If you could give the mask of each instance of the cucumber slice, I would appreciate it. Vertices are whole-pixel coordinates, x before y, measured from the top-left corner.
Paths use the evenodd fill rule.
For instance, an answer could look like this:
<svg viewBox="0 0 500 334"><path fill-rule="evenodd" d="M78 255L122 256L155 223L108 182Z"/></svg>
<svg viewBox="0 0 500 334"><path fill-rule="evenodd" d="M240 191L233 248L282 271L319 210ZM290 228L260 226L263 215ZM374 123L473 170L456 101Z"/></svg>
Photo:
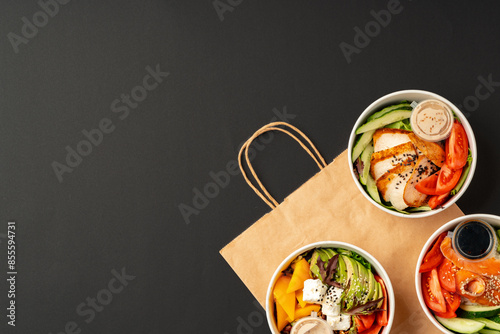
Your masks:
<svg viewBox="0 0 500 334"><path fill-rule="evenodd" d="M478 318L474 320L481 322L485 324L485 327L489 329L500 330L500 324L498 323L485 318Z"/></svg>
<svg viewBox="0 0 500 334"><path fill-rule="evenodd" d="M498 241L497 252L500 252L500 229L496 231Z"/></svg>
<svg viewBox="0 0 500 334"><path fill-rule="evenodd" d="M414 207L407 209L407 211L412 212L419 212L432 211L432 210L428 205L424 205L419 207Z"/></svg>
<svg viewBox="0 0 500 334"><path fill-rule="evenodd" d="M487 318L497 316L500 312L500 306L492 306L470 305L460 305L459 309L456 312L457 316L463 318L475 319L476 318Z"/></svg>
<svg viewBox="0 0 500 334"><path fill-rule="evenodd" d="M368 131L363 133L355 145L353 149L352 158L352 162L353 164L356 160L370 143L372 140L373 135L375 131L376 130L371 130L373 131Z"/></svg>
<svg viewBox="0 0 500 334"><path fill-rule="evenodd" d="M469 319L459 318L458 317L454 318L443 318L436 316L436 319L445 327L453 331L460 333L475 333L484 328L485 324L481 322Z"/></svg>
<svg viewBox="0 0 500 334"><path fill-rule="evenodd" d="M368 131L377 129L385 126L392 123L405 119L410 118L412 112L408 110L401 110L398 109L391 111L380 117L367 122L356 130L356 134L364 133Z"/></svg>
<svg viewBox="0 0 500 334"><path fill-rule="evenodd" d="M412 131L411 125L408 118L404 120L398 121L394 123L388 124L390 125L385 126L385 128L389 128L405 130Z"/></svg>
<svg viewBox="0 0 500 334"><path fill-rule="evenodd" d="M402 102L401 104L393 105L387 107L379 111L374 113L369 117L368 117L367 121L371 121L372 120L380 117L391 111L398 109L408 110L412 110L411 104L410 103Z"/></svg>
<svg viewBox="0 0 500 334"><path fill-rule="evenodd" d="M370 196L373 199L378 203L381 204L380 194L379 194L377 186L375 181L369 173L368 175L366 185L367 191Z"/></svg>
<svg viewBox="0 0 500 334"><path fill-rule="evenodd" d="M500 331L495 330L485 329L484 328L479 331L480 334L500 334Z"/></svg>
<svg viewBox="0 0 500 334"><path fill-rule="evenodd" d="M469 149L467 163L463 170L462 174L457 184L454 189L450 192L450 195L455 195L460 190L464 183L467 177L471 167L472 162L472 158L470 148Z"/></svg>
<svg viewBox="0 0 500 334"><path fill-rule="evenodd" d="M497 315L493 317L489 317L490 320L500 324L500 315Z"/></svg>
<svg viewBox="0 0 500 334"><path fill-rule="evenodd" d="M370 142L366 148L365 148L361 154L360 158L363 163L363 173L360 174L360 182L364 185L366 185L368 176L370 175L370 166L372 153L374 152L373 144Z"/></svg>

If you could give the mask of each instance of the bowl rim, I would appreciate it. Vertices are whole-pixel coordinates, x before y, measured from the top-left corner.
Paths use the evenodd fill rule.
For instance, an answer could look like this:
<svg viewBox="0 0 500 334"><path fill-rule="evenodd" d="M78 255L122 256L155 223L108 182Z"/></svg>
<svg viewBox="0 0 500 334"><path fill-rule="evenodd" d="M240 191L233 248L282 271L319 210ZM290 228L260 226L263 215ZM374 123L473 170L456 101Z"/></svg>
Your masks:
<svg viewBox="0 0 500 334"><path fill-rule="evenodd" d="M437 214L453 205L465 192L470 184L474 175L477 163L477 149L476 142L472 127L465 116L458 107L445 98L435 93L426 90L410 89L392 92L377 99L368 106L364 110L360 115L354 125L351 131L348 144L348 162L351 175L357 187L367 200L378 208L392 215L404 218L425 218ZM355 130L364 123L370 114L377 111L384 106L394 102L385 102L392 99L396 100L403 100L405 95L410 95L408 94L425 95L422 99L437 99L449 105L455 114L460 120L467 134L470 149L472 156L472 163L467 177L459 192L450 198L440 209L428 211L411 213L405 214L385 208L371 198L356 176L352 167L351 158L351 153L353 149L356 136Z"/></svg>
<svg viewBox="0 0 500 334"><path fill-rule="evenodd" d="M457 334L448 330L438 322L425 304L421 291L421 273L419 273L419 267L428 249L434 240L444 231L451 231L462 222L473 219L479 219L488 222L494 227L500 228L500 216L479 213L477 214L471 214L458 217L444 224L433 233L428 239L422 248L416 263L415 274L415 287L418 300L421 307L427 317L434 325L438 329L443 333L448 334Z"/></svg>
<svg viewBox="0 0 500 334"><path fill-rule="evenodd" d="M305 245L289 254L280 264L275 271L272 276L267 289L265 307L266 316L269 328L273 334L279 334L275 327L274 318L274 308L271 302L272 290L279 274L299 255L314 248L327 247L343 248L355 251L369 261L373 266L376 272L384 281L389 297L389 304L388 325L384 327L384 331L380 334L386 334L390 333L394 318L395 310L395 299L394 290L388 274L378 260L372 255L363 249L350 243L330 240L331 241L319 241Z"/></svg>

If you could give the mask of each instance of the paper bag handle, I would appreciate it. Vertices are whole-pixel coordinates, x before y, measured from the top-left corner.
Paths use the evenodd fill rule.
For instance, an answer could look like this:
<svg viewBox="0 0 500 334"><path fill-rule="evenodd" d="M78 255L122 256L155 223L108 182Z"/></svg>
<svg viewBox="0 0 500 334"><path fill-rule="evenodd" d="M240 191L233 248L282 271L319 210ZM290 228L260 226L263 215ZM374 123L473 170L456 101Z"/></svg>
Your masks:
<svg viewBox="0 0 500 334"><path fill-rule="evenodd" d="M327 166L326 162L310 139L305 134L295 127L285 122L274 122L264 126L257 131L244 143L239 152L238 157L239 166L243 176L247 183L264 202L273 209L277 207L279 204L270 194L257 176L248 156L248 151L249 147L256 138L265 133L271 131L279 131L288 135L298 142L301 146L314 160L321 170ZM254 178L260 188L260 190L250 181L243 167L242 160L243 151L245 154L246 163ZM300 135L310 146L316 155L314 155L310 148L305 145L302 140L286 129L281 128L277 126L282 126L290 128Z"/></svg>

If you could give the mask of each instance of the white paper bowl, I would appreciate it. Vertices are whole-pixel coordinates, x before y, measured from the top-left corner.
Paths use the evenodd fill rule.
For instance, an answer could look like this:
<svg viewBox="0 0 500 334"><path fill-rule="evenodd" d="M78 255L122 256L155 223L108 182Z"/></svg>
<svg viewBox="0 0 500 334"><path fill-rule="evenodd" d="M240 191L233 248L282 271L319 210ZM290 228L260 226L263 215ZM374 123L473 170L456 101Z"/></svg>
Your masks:
<svg viewBox="0 0 500 334"><path fill-rule="evenodd" d="M446 99L434 93L421 90L404 90L391 93L378 99L367 107L360 116L356 122L351 132L348 145L348 151L349 157L348 161L351 174L356 185L361 192L373 205L386 212L396 216L408 218L419 218L431 216L438 213L454 204L464 193L468 187L471 181L475 171L477 160L477 151L475 138L471 127L465 116L456 106ZM450 106L461 122L466 132L468 138L469 146L473 158L469 173L460 191L443 204L441 208L430 211L410 213L406 214L391 210L384 207L371 198L355 175L351 161L352 151L354 147L356 136L355 130L367 121L365 120L373 113L382 109L387 106L398 103L404 100L420 102L429 99L435 99L443 102Z"/></svg>
<svg viewBox="0 0 500 334"><path fill-rule="evenodd" d="M443 231L452 231L462 222L470 220L481 220L486 222L496 228L500 228L500 217L498 216L486 214L473 214L471 215L466 215L455 219L447 223L442 226L432 234L423 247L417 262L415 273L415 285L418 299L423 310L427 317L433 324L433 325L443 333L450 334L455 334L455 333L447 329L438 322L431 311L427 307L423 298L421 286L421 274L419 273L419 269L425 255L434 241Z"/></svg>
<svg viewBox="0 0 500 334"><path fill-rule="evenodd" d="M286 269L297 256L309 250L316 248L341 248L354 251L366 259L371 264L373 269L384 281L388 295L388 324L380 334L389 334L393 323L395 306L395 300L394 291L388 275L380 263L371 255L369 253L358 247L348 243L333 241L322 241L307 245L291 253L279 266L273 275L268 287L266 298L266 314L269 327L273 334L280 334L276 326L276 321L274 315L274 303L272 291L275 284L281 272Z"/></svg>

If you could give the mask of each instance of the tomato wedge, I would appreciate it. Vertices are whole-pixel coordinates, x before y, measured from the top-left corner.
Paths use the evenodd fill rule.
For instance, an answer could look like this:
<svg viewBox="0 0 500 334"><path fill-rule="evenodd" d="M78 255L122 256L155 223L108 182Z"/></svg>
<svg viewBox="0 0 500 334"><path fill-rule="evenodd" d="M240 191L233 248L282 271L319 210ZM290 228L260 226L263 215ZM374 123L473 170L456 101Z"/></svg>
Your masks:
<svg viewBox="0 0 500 334"><path fill-rule="evenodd" d="M451 310L454 312L458 309L461 303L461 297L457 294L456 294L443 290L443 296L444 296L447 303L447 305L449 305Z"/></svg>
<svg viewBox="0 0 500 334"><path fill-rule="evenodd" d="M438 180L438 176L439 172L433 174L418 182L415 186L416 190L423 194L430 195L436 195L436 188Z"/></svg>
<svg viewBox="0 0 500 334"><path fill-rule="evenodd" d="M446 303L446 312L443 313L435 312L435 316L436 315L443 318L453 318L457 316L455 312L458 308L460 306L461 300L460 296L458 294L454 294L449 292L445 290L442 290Z"/></svg>
<svg viewBox="0 0 500 334"><path fill-rule="evenodd" d="M362 332L364 334L378 334L383 326L376 323L374 323L370 328Z"/></svg>
<svg viewBox="0 0 500 334"><path fill-rule="evenodd" d="M434 312L435 315L442 318L454 318L456 317L456 313L450 310L448 305L447 304L447 308L445 312Z"/></svg>
<svg viewBox="0 0 500 334"><path fill-rule="evenodd" d="M429 272L422 273L421 280L422 293L426 304L430 309L436 312L441 313L446 313L446 302L440 285L436 267Z"/></svg>
<svg viewBox="0 0 500 334"><path fill-rule="evenodd" d="M420 273L427 272L435 268L443 261L444 257L440 249L441 243L446 236L448 232L442 232L439 236L431 248L424 257L424 258L419 270Z"/></svg>
<svg viewBox="0 0 500 334"><path fill-rule="evenodd" d="M441 287L446 291L454 293L456 290L456 283L455 274L457 269L453 262L445 258L438 268L438 275Z"/></svg>
<svg viewBox="0 0 500 334"><path fill-rule="evenodd" d="M462 168L455 170L450 168L445 162L438 173L438 179L436 187L436 195L442 195L447 193L451 191L455 187L459 180L462 172Z"/></svg>
<svg viewBox="0 0 500 334"><path fill-rule="evenodd" d="M377 312L376 315L377 324L381 326L387 326L388 324L388 298L386 289L385 284L382 278L376 275L374 275L375 280L379 283L382 289L383 295L383 301L381 309L383 310Z"/></svg>
<svg viewBox="0 0 500 334"><path fill-rule="evenodd" d="M434 209L443 204L448 199L449 195L449 193L444 193L446 194L440 195L431 196L428 201L428 204L431 209Z"/></svg>
<svg viewBox="0 0 500 334"><path fill-rule="evenodd" d="M452 169L457 170L464 167L466 165L468 156L468 140L467 135L463 126L458 122L454 122L450 135L446 141L445 146L445 150L446 158L445 163Z"/></svg>
<svg viewBox="0 0 500 334"><path fill-rule="evenodd" d="M370 328L373 324L375 321L376 317L375 313L371 313L373 314L363 315L358 315L357 317L359 318L363 325L365 330ZM359 330L360 332L363 330Z"/></svg>
<svg viewBox="0 0 500 334"><path fill-rule="evenodd" d="M365 327L363 322L359 315L355 316L354 315L354 320L356 324L356 329L358 333L365 331L367 328Z"/></svg>

